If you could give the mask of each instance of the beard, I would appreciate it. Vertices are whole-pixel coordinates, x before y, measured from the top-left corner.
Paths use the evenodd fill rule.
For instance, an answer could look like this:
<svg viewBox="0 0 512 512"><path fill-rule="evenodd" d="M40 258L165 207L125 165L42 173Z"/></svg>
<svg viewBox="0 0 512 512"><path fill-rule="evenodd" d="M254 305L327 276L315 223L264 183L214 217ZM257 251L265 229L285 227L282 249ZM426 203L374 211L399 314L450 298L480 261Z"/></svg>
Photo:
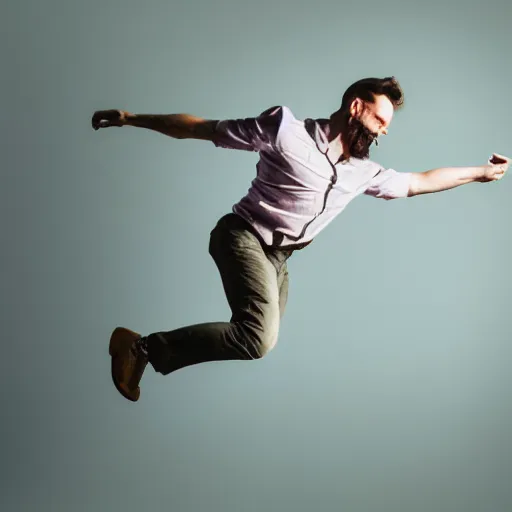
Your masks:
<svg viewBox="0 0 512 512"><path fill-rule="evenodd" d="M351 117L347 123L343 139L344 143L347 145L350 155L355 158L362 159L369 159L370 148L373 142L377 140L377 135L372 132L361 123L358 119Z"/></svg>

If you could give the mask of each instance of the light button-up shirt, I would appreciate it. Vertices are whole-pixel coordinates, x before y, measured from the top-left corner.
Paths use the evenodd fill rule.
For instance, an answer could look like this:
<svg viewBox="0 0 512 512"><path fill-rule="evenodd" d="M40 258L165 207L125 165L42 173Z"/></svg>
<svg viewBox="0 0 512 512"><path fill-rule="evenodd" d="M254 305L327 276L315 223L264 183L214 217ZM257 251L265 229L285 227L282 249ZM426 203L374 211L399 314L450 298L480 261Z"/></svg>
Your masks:
<svg viewBox="0 0 512 512"><path fill-rule="evenodd" d="M231 209L249 223L267 245L283 247L310 242L357 196L364 194L388 200L408 196L411 174L388 169L368 159L350 158L346 161L332 162L328 154L329 121L325 119L313 119L297 120L288 107L278 106L267 110L255 118L222 120L218 122L213 143L218 147L259 152L257 174L245 196Z"/></svg>

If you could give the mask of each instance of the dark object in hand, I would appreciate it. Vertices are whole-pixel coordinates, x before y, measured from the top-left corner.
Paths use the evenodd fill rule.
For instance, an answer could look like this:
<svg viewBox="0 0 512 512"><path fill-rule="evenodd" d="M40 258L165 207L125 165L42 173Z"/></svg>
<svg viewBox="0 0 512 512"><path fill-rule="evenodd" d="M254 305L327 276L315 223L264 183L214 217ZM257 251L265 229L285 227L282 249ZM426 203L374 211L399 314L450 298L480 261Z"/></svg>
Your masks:
<svg viewBox="0 0 512 512"><path fill-rule="evenodd" d="M503 158L501 158L495 155L494 155L490 158L489 163L496 165L503 164L507 163L507 160Z"/></svg>

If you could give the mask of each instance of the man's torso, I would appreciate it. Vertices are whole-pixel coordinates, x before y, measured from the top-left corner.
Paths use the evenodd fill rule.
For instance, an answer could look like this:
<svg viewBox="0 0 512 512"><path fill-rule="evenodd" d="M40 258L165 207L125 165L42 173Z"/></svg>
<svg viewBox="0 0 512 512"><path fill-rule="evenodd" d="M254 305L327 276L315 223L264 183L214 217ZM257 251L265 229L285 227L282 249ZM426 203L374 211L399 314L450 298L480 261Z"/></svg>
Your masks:
<svg viewBox="0 0 512 512"><path fill-rule="evenodd" d="M246 195L233 206L233 211L250 223L267 245L285 246L309 242L316 236L356 197L367 192L375 177L386 169L372 161L351 158L342 162L333 162L328 155L328 121L319 119L297 120L288 107L276 107L263 113L259 118L224 122L225 139L217 143L217 146L259 151L260 158L257 164L257 175ZM252 145L241 145L240 141L250 141Z"/></svg>

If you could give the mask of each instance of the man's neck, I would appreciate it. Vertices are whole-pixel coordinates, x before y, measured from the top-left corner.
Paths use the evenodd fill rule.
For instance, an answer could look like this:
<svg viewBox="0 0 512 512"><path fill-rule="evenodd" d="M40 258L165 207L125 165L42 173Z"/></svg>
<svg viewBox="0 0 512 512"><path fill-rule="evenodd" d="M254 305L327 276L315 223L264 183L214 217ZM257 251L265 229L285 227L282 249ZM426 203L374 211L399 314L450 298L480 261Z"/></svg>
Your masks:
<svg viewBox="0 0 512 512"><path fill-rule="evenodd" d="M344 159L348 159L350 155L347 154L344 150L341 132L333 139L329 141L328 148L328 153L329 159L333 162L337 163L339 161Z"/></svg>
<svg viewBox="0 0 512 512"><path fill-rule="evenodd" d="M329 154L332 161L338 162L341 159L348 159L350 156L347 151L344 151L343 134L345 123L344 119L338 114L333 116L329 119L328 126Z"/></svg>

